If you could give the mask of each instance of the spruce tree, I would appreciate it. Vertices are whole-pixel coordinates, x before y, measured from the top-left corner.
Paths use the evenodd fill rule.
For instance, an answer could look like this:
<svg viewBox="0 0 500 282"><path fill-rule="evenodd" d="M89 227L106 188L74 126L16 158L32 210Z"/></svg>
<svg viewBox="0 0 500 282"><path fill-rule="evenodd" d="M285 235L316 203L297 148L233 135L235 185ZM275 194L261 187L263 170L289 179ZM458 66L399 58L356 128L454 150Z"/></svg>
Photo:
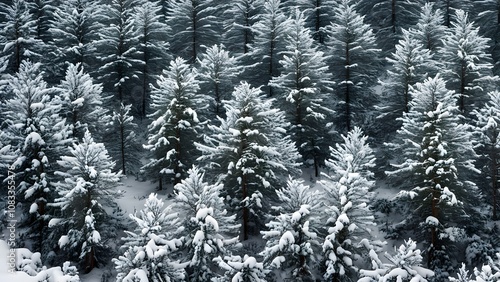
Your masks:
<svg viewBox="0 0 500 282"><path fill-rule="evenodd" d="M234 0L229 3L226 9L223 13L223 17L226 19L223 26L224 29L223 38L224 45L227 46L228 50L235 53L237 55L243 55L249 53L249 45L254 41L254 35L252 27L257 21L259 12L262 7L263 1L261 0Z"/></svg>
<svg viewBox="0 0 500 282"><path fill-rule="evenodd" d="M241 83L234 91L231 99L224 104L227 116L225 119L220 119L221 125L217 126L209 125L210 134L205 135L204 144L196 143L197 147L203 154L198 160L204 161L214 177L224 183L225 196L230 198L229 204L237 211L242 220L242 240L248 239L251 223L262 224L263 217L262 212L269 204L268 199L279 185L280 179L283 175L289 174L293 175L297 173L297 160L298 154L293 144L286 135L285 128L287 124L284 119L283 112L273 107L273 100L265 100L260 90L253 88L247 83ZM264 199L264 194L270 195Z"/></svg>
<svg viewBox="0 0 500 282"><path fill-rule="evenodd" d="M266 276L267 272L264 268L263 263L259 263L254 257L246 255L243 257L237 256L225 257L224 260L220 257L216 258L220 268L226 271L225 276L223 277L213 279L213 281L218 282L228 281L230 280L234 282L267 282Z"/></svg>
<svg viewBox="0 0 500 282"><path fill-rule="evenodd" d="M109 227L111 217L106 209L116 206L115 200L121 193L114 189L121 177L120 173L113 172L115 164L109 156L103 144L95 142L87 130L80 142L73 144L69 155L62 156L57 162L60 167L56 174L65 180L53 184L59 196L52 205L60 210L60 218L53 218L49 224L55 234L62 234L58 242L60 247L73 260L79 262L81 269L88 273L94 268L104 264L104 260L109 247L102 243L113 234L113 229Z"/></svg>
<svg viewBox="0 0 500 282"><path fill-rule="evenodd" d="M445 34L446 27L443 24L444 20L442 11L435 6L433 2L429 2L424 4L421 9L418 20L414 28L409 30L414 34L414 37L420 41L420 44L423 44L425 48L433 52L437 52L442 45L442 40Z"/></svg>
<svg viewBox="0 0 500 282"><path fill-rule="evenodd" d="M327 144L331 137L328 130L329 123L332 119L333 105L331 101L333 89L331 88L333 78L329 72L323 52L319 51L315 44L310 30L305 27L305 15L296 8L294 17L289 18L284 24L288 26L289 31L284 40L287 49L282 52L283 58L280 62L281 68L281 75L272 79L269 84L274 88L282 109L291 125L290 132L295 143L305 163L312 165L315 169L315 175L319 177L319 167L323 165L326 156L324 152L328 150Z"/></svg>
<svg viewBox="0 0 500 282"><path fill-rule="evenodd" d="M159 186L161 190L166 182L171 182L175 185L185 178L188 170L198 155L194 142L199 138L201 125L198 114L205 105L207 101L203 95L197 93L199 86L197 74L185 60L180 57L170 62L170 68L163 71L163 75L158 78L157 85L152 90L152 109L156 111L150 115L152 121L148 128L148 144L144 147L152 152L152 158L143 168L154 181L159 181Z"/></svg>
<svg viewBox="0 0 500 282"><path fill-rule="evenodd" d="M340 131L346 132L350 131L354 126L362 126L369 114L367 111L374 102L375 98L370 87L374 84L380 50L377 49L375 37L371 28L368 24L364 23L364 18L356 11L357 6L353 0L340 0L334 7L333 21L326 28L327 37L326 44L329 50L329 55L331 56L330 69L334 75L334 81L337 85L336 90L337 99L341 101L336 109L339 118L338 122Z"/></svg>

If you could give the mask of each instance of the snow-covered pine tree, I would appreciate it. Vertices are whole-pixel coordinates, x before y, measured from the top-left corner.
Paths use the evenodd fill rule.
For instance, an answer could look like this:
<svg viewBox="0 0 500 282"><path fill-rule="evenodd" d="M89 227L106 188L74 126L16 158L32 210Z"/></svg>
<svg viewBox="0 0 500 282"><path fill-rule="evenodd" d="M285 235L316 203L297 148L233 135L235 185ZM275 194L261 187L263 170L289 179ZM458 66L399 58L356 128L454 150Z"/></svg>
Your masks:
<svg viewBox="0 0 500 282"><path fill-rule="evenodd" d="M114 105L133 103L139 97L131 97L135 93L130 91L134 85L131 81L138 82L140 70L143 66L139 56L139 51L137 47L139 43L139 34L135 29L133 18L133 9L136 5L135 1L127 0L113 0L110 4L104 8L106 12L101 14L102 21L107 24L104 27L99 29L99 38L96 43L97 49L97 54L96 59L99 61L100 67L96 72L99 77L99 81L103 83L104 92L115 98L116 103L110 103Z"/></svg>
<svg viewBox="0 0 500 282"><path fill-rule="evenodd" d="M491 56L488 52L488 48L489 40L479 34L479 29L474 26L474 23L469 21L468 14L462 10L457 10L454 19L443 40L443 46L440 52L440 56L444 63L444 74L447 81L447 87L459 94L458 104L461 112L467 115L475 109L479 109L485 103L487 99L484 94L491 90L491 85L495 85L499 81L498 77L493 77L492 72L493 66L491 62Z"/></svg>
<svg viewBox="0 0 500 282"><path fill-rule="evenodd" d="M348 132L355 126L362 126L369 114L367 111L373 103L375 98L371 88L376 81L376 75L380 50L377 49L375 36L370 26L364 23L364 18L356 11L357 7L356 3L352 0L340 0L334 7L333 19L330 25L326 26L326 46L328 47L331 58L330 63L330 69L334 76L334 81L337 85L335 93L340 101L336 110L338 117L339 129L344 132Z"/></svg>
<svg viewBox="0 0 500 282"><path fill-rule="evenodd" d="M479 143L482 147L477 150L484 164L484 172L486 176L481 178L487 180L482 183L481 187L489 187L482 192L489 196L485 197L491 199L492 213L493 220L496 220L497 216L498 202L498 190L500 187L500 108L500 91L493 91L488 93L489 99L484 107L474 112L476 119L476 129L479 134Z"/></svg>
<svg viewBox="0 0 500 282"><path fill-rule="evenodd" d="M390 176L397 176L398 180L405 179L397 184L402 190L396 199L408 199L408 208L406 216L402 224L411 230L419 230L412 233L429 247L427 262L430 268L434 270L446 270L446 256L450 254L445 244L449 241L443 229L455 225L462 226L465 230L476 232L481 229L481 221L477 219L471 222L469 217L475 214L474 207L479 201L477 187L471 180L471 173L477 172L474 166L474 161L477 157L473 149L470 126L461 123L462 118L458 111L456 99L457 95L446 88L445 81L437 74L435 77L426 79L423 83L417 83L415 87L411 92L412 99L409 112L404 114L401 120L403 124L394 143L385 144L397 153L400 159L393 164L394 170L386 173ZM440 275L448 275L439 271Z"/></svg>
<svg viewBox="0 0 500 282"><path fill-rule="evenodd" d="M312 37L319 43L323 44L325 40L325 28L331 21L333 12L333 8L335 5L335 0L295 0L291 1L285 1L285 5L289 11L287 11L289 15L293 15L295 12L296 7L304 14L305 20L305 27L311 30Z"/></svg>
<svg viewBox="0 0 500 282"><path fill-rule="evenodd" d="M265 268L270 270L275 269L279 269L289 279L296 281L314 281L317 263L319 261L317 253L320 253L320 245L317 234L317 230L321 223L321 218L317 212L320 208L319 191L312 192L310 187L303 184L303 181L289 178L286 187L276 191L278 196L278 200L275 206L271 207L280 215L275 216L270 222L266 224L268 231L260 231L266 241L265 249L259 254L263 256Z"/></svg>
<svg viewBox="0 0 500 282"><path fill-rule="evenodd" d="M7 72L14 75L19 69L23 60L29 59L32 61L38 61L41 55L40 53L43 42L37 38L36 29L36 22L30 12L30 10L32 3L24 0L14 0L10 5L5 3L0 3L0 16L2 20L0 23L0 38L2 38L0 45L1 51L0 56L5 56L9 59Z"/></svg>
<svg viewBox="0 0 500 282"><path fill-rule="evenodd" d="M220 257L216 258L215 261L218 262L220 268L226 271L225 276L223 277L213 279L213 282L222 282L231 280L233 282L267 282L266 276L267 272L264 268L263 263L258 263L255 257L244 255L244 257L237 256L225 257L226 262Z"/></svg>
<svg viewBox="0 0 500 282"><path fill-rule="evenodd" d="M16 75L8 75L0 84L5 85L3 96L12 97L3 101L1 105L2 109L1 113L5 127L2 136L4 144L11 147L13 162L9 164L14 168L17 200L22 206L24 213L20 221L21 225L29 226L28 237L32 237L34 251L40 251L45 256L48 250L42 247L47 246L44 241L47 237L46 222L49 213L47 205L55 196L50 184L55 160L65 149L71 141L69 138L70 132L63 119L58 114L59 109L51 98L52 89L49 88L43 78L43 74L40 70L40 64L35 64L28 61L23 61ZM1 150L7 150L6 146Z"/></svg>
<svg viewBox="0 0 500 282"><path fill-rule="evenodd" d="M205 135L205 143L195 143L203 155L198 159L207 163L207 168L216 179L224 183L224 197L229 196L232 208L237 210L242 219L242 240L248 239L249 234L257 230L250 231L250 223L262 224L262 212L269 204L268 200L279 185L282 175L297 175L297 160L299 156L295 147L286 134L287 123L284 118L284 113L273 107L274 100L265 100L260 89L252 88L248 83L244 82L235 88L230 101L223 101L227 116L225 120L220 118L221 126L209 125L210 134ZM267 198L263 198L264 194L268 194Z"/></svg>
<svg viewBox="0 0 500 282"><path fill-rule="evenodd" d="M224 117L222 101L230 97L232 90L240 71L239 63L238 59L230 55L228 51L226 51L224 45L214 45L210 47L205 46L206 50L198 57L198 69L200 80L200 87L204 89L204 93L210 97L211 105L209 109L210 119L215 121L217 116Z"/></svg>
<svg viewBox="0 0 500 282"><path fill-rule="evenodd" d="M233 0L227 5L222 17L225 18L224 27L223 41L228 50L238 55L243 55L249 53L249 46L253 40L254 36L252 29L252 26L256 23L258 14L263 3L263 0Z"/></svg>
<svg viewBox="0 0 500 282"><path fill-rule="evenodd" d="M184 228L181 233L183 241L183 248L185 252L185 260L189 262L189 267L186 268L190 281L208 281L215 275L213 258L220 256L227 256L231 248L238 240L237 234L239 227L236 223L236 215L228 215L223 198L219 197L224 185L219 183L211 184L204 182L204 174L198 167L194 166L188 172L188 177L174 187L175 199L174 209L184 214L184 219L179 223Z"/></svg>
<svg viewBox="0 0 500 282"><path fill-rule="evenodd" d="M289 131L304 161L315 168L315 175L319 177L319 167L323 165L327 156L328 144L331 138L328 128L333 115L332 91L333 78L329 72L324 55L316 46L310 30L305 27L305 15L296 8L293 16L283 23L289 29L283 40L286 47L285 51L281 52L283 58L280 62L281 75L273 78L269 84L273 88L281 108L285 113L287 119L291 126Z"/></svg>
<svg viewBox="0 0 500 282"><path fill-rule="evenodd" d="M367 142L367 138L357 126L343 137L344 144L337 144L335 149L331 148L331 159L326 161L326 165L330 170L332 175L324 174L327 179L320 182L324 188L324 194L327 234L323 244L324 261L326 269L323 276L325 280L339 281L355 278L357 271L356 260L364 256L368 257L369 251L365 247L373 248L374 238L366 236L373 236L370 229L375 226L373 213L368 206L373 197L370 189L374 187L373 174L370 169L374 166L375 159L372 150ZM368 243L360 244L364 240L368 240Z"/></svg>
<svg viewBox="0 0 500 282"><path fill-rule="evenodd" d="M141 145L137 139L138 137L135 132L138 127L134 120L133 116L131 114L132 105L124 105L122 103L118 111L113 111L111 120L107 126L106 136L105 140L112 140L107 142L107 147L110 154L116 161L117 169L121 170L124 175L132 175L139 172L138 171L141 165L140 157ZM118 133L118 138L113 137Z"/></svg>
<svg viewBox="0 0 500 282"><path fill-rule="evenodd" d="M95 55L95 48L94 43L97 38L97 30L99 26L98 16L99 12L99 5L96 1L90 0L68 0L61 3L57 7L54 13L49 31L51 35L51 42L48 43L52 46L51 63L51 71L53 75L57 80L64 76L64 72L67 63L77 64L80 63L85 68L90 66Z"/></svg>
<svg viewBox="0 0 500 282"><path fill-rule="evenodd" d="M107 112L103 107L102 88L101 84L94 84L92 78L84 70L81 63L69 64L67 68L65 78L60 83L57 88L59 102L61 107L61 116L65 118L72 131L74 139L81 139L87 129L95 136L101 138L98 134L102 134L108 117Z"/></svg>
<svg viewBox="0 0 500 282"><path fill-rule="evenodd" d="M427 278L434 276L434 272L421 266L423 262L423 257L421 256L421 252L417 247L417 243L411 239L407 239L399 248L395 249L395 254L391 255L386 252L385 257L391 262L387 265L388 269L386 274L382 276L382 281L392 281L394 280L404 282L427 282Z"/></svg>
<svg viewBox="0 0 500 282"><path fill-rule="evenodd" d="M462 10L468 13L471 9L473 5L477 1L463 0L438 0L434 1L436 9L441 9L443 16L443 24L448 28L452 27L453 18L454 14L457 10Z"/></svg>
<svg viewBox="0 0 500 282"><path fill-rule="evenodd" d="M130 217L135 225L134 231L126 231L127 237L121 239L125 241L121 249L125 249L124 254L112 260L118 273L116 279L117 282L135 281L152 281L156 282L165 281L184 281L186 264L181 264L171 258L172 253L176 251L181 245L181 240L174 237L179 221L178 214L173 212L171 206L164 208L164 204L163 200L158 198L156 194L150 194L148 198L145 202L144 207L138 214L130 214Z"/></svg>
<svg viewBox="0 0 500 282"><path fill-rule="evenodd" d="M385 139L394 137L386 132L393 132L402 125L397 118L401 117L404 112L409 112L410 93L410 88L417 82L422 82L428 75L436 72L437 68L430 51L424 47L422 42L413 35L417 31L401 29L402 38L395 47L395 51L386 60L390 65L387 71L387 78L382 81L382 96L380 100L380 111L382 114L378 117L382 120L380 129L386 137Z"/></svg>
<svg viewBox="0 0 500 282"><path fill-rule="evenodd" d="M267 86L272 77L277 77L279 74L279 60L283 57L279 54L285 48L283 41L287 28L285 24L286 18L283 12L281 0L266 0L258 16L258 21L252 27L252 32L254 35L254 40L250 46L250 50L248 55L253 64L252 68L248 70L250 78L249 81L258 85L262 85ZM273 88L271 85L266 91L271 97L273 94Z"/></svg>
<svg viewBox="0 0 500 282"><path fill-rule="evenodd" d="M489 49L493 59L494 69L494 75L500 75L500 41L496 38L499 38L500 34L500 6L497 0L479 0L474 2L473 8L475 16L474 20L481 29L480 31L482 35L491 39Z"/></svg>
<svg viewBox="0 0 500 282"><path fill-rule="evenodd" d="M65 180L53 184L60 195L52 205L60 210L59 217L51 219L48 226L53 228L54 236L62 234L58 242L59 246L65 253L66 257L78 262L83 270L87 273L104 262L104 258L110 253L106 253L107 248L102 242L114 233L113 228L110 224L110 216L105 209L116 206L115 200L121 193L115 188L122 174L113 172L115 164L109 156L103 144L94 142L90 132L86 131L81 141L70 148L70 154L62 156L57 162L61 169L55 173Z"/></svg>
<svg viewBox="0 0 500 282"><path fill-rule="evenodd" d="M36 38L43 41L44 43L48 43L50 40L50 34L49 30L51 26L51 19L56 8L55 4L57 3L53 0L33 0L32 3L31 12L36 23Z"/></svg>
<svg viewBox="0 0 500 282"><path fill-rule="evenodd" d="M148 106L150 102L150 97L151 91L150 86L157 78L161 73L168 61L171 57L168 51L169 45L166 41L170 27L164 23L163 17L161 12L162 8L157 1L145 1L140 5L136 6L133 13L133 20L137 38L139 42L137 48L141 62L139 79L141 80L140 87L140 91L131 95L141 95L139 112L142 118L146 117L149 110Z"/></svg>
<svg viewBox="0 0 500 282"><path fill-rule="evenodd" d="M201 0L175 0L170 2L167 19L167 23L171 28L170 39L171 49L175 56L187 58L189 63L195 63L201 51L201 46L211 46L221 41L222 29L222 21L219 20L224 9L221 1Z"/></svg>
<svg viewBox="0 0 500 282"><path fill-rule="evenodd" d="M450 276L449 278L450 282L471 282L473 281L471 276L464 263L462 263L462 265L460 269L458 269L457 275L456 273L457 278Z"/></svg>
<svg viewBox="0 0 500 282"><path fill-rule="evenodd" d="M151 107L155 112L150 115L152 121L148 128L148 144L144 147L152 152L151 161L142 168L155 181L159 181L159 189L163 189L165 183L171 183L178 184L184 177L199 153L193 143L199 139L201 126L198 113L206 106L207 100L204 95L197 93L199 85L196 71L182 58L177 58L170 62L170 68L163 71L152 91L152 102Z"/></svg>
<svg viewBox="0 0 500 282"><path fill-rule="evenodd" d="M443 24L444 20L442 10L435 8L434 3L428 2L423 5L420 12L418 20L414 28L410 29L414 37L419 40L422 45L427 49L433 52L437 52L442 45L442 40L444 37L446 28Z"/></svg>

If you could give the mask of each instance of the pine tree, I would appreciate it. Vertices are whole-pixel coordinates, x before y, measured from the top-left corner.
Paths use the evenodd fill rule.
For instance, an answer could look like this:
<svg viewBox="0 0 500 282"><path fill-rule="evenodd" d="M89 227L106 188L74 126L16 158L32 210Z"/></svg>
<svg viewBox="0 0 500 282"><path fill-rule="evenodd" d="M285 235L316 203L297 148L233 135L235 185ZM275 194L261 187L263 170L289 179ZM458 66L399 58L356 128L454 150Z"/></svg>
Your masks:
<svg viewBox="0 0 500 282"><path fill-rule="evenodd" d="M337 85L337 91L338 99L342 101L336 111L339 117L339 129L349 131L355 126L361 126L367 117L366 109L370 108L369 104L373 103L374 97L369 87L374 84L380 49L377 49L373 32L369 25L364 23L363 17L356 11L357 7L353 1L349 0L340 0L334 8L333 21L326 29L327 37L326 45L329 49L329 55L331 55L331 72L335 74L334 81Z"/></svg>
<svg viewBox="0 0 500 282"><path fill-rule="evenodd" d="M229 97L240 70L238 60L234 56L230 56L228 51L224 50L224 45L214 45L211 47L206 47L205 53L202 53L198 59L198 68L201 85L206 95L210 96L212 105L209 110L211 114L212 120L216 120L216 116L224 117L222 101Z"/></svg>
<svg viewBox="0 0 500 282"><path fill-rule="evenodd" d="M462 10L466 12L469 12L475 1L465 0L435 0L434 3L435 1L436 8L441 10L443 14L444 21L444 25L449 28L452 26L453 18L453 14L458 10Z"/></svg>
<svg viewBox="0 0 500 282"><path fill-rule="evenodd" d="M220 41L222 30L221 21L218 20L222 11L223 6L218 1L198 0L176 0L171 2L168 12L167 22L171 29L170 41L173 53L177 56L188 58L189 63L194 63L198 57L202 46L210 46Z"/></svg>
<svg viewBox="0 0 500 282"><path fill-rule="evenodd" d="M446 268L445 262L441 261L447 254L444 248L446 242L446 236L440 235L446 227L456 224L470 230L479 230L479 220L472 222L466 218L475 214L473 208L477 203L477 187L471 180L471 174L477 171L474 166L474 160L476 156L472 148L470 126L461 123L461 118L456 105L456 94L445 87L445 81L438 76L426 79L423 83L417 83L411 93L412 99L409 112L404 114L402 119L403 123L395 143L386 144L401 156L401 161L393 165L395 170L386 173L407 180L400 183L401 190L399 198L410 198L405 226L420 230L417 235L429 246L427 262L432 270ZM421 225L424 229L419 229L415 224Z"/></svg>
<svg viewBox="0 0 500 282"><path fill-rule="evenodd" d="M325 28L331 21L333 12L333 8L336 2L333 0L296 0L292 1L286 1L284 5L288 5L290 10L289 14L292 15L297 7L304 14L305 20L305 26L311 30L312 36L315 40L322 44L324 43L326 35L325 32Z"/></svg>
<svg viewBox="0 0 500 282"><path fill-rule="evenodd" d="M49 30L51 26L51 20L54 16L53 14L56 8L55 4L57 3L53 0L34 0L31 8L31 12L36 23L36 38L43 41L46 45L50 40L50 34Z"/></svg>
<svg viewBox="0 0 500 282"><path fill-rule="evenodd" d="M0 84L6 85L5 91L13 98L2 101L2 114L6 127L3 132L4 141L11 147L11 158L15 158L11 164L16 175L15 181L17 185L16 189L17 201L21 203L24 214L19 224L29 227L29 236L33 239L35 251L41 251L45 257L47 251L44 247L44 241L47 237L46 224L49 214L47 204L54 198L54 193L51 188L53 165L56 158L65 151L66 146L71 142L69 138L70 132L64 121L58 114L58 108L51 97L52 91L47 85L43 78L43 74L40 70L40 64L34 64L28 61L23 61L18 72L15 76L9 75ZM1 150L7 150L6 146Z"/></svg>
<svg viewBox="0 0 500 282"><path fill-rule="evenodd" d="M151 161L143 167L154 180L159 180L159 186L161 190L165 181L170 176L174 184L179 183L186 175L187 170L192 164L198 153L193 143L198 139L201 126L198 114L206 103L204 95L198 94L199 84L197 74L185 60L180 57L170 62L170 68L164 71L157 81L157 85L152 90L152 97L153 101L151 105L155 112L150 116L153 120L148 128L148 144L144 147L153 154Z"/></svg>
<svg viewBox="0 0 500 282"><path fill-rule="evenodd" d="M254 35L254 40L250 47L250 51L248 54L254 64L250 72L255 71L258 73L250 73L251 81L266 86L271 79L279 75L279 61L281 58L280 52L284 50L284 45L282 42L286 33L286 27L284 24L286 18L282 10L281 0L265 0L262 11L259 15L259 19L252 27L252 31ZM266 92L271 96L274 94L272 85Z"/></svg>
<svg viewBox="0 0 500 282"><path fill-rule="evenodd" d="M3 3L0 4L0 15L3 19L0 25L0 38L2 38L0 45L2 51L0 54L7 57L9 61L8 66L8 73L13 74L20 70L22 61L28 59L34 61L38 61L40 56L40 49L43 42L37 38L36 31L36 22L30 13L31 3L24 0L14 0L10 5Z"/></svg>
<svg viewBox="0 0 500 282"><path fill-rule="evenodd" d="M132 106L128 105L124 106L122 103L118 111L113 111L113 114L107 128L108 132L105 134L110 138L106 140L112 140L115 142L109 142L107 147L109 152L115 160L117 165L117 169L120 169L124 175L128 175L138 172L138 168L141 166L140 155L141 150L140 145L137 140L137 136L135 132L138 128L137 124L133 121L133 117L130 112ZM113 136L118 133L118 141L117 143Z"/></svg>
<svg viewBox="0 0 500 282"><path fill-rule="evenodd" d="M388 266L388 272L382 278L384 282L392 279L396 279L396 281L409 282L426 282L428 277L432 277L435 273L421 266L423 259L415 241L408 239L399 248L395 249L395 255L386 254L386 256L390 262Z"/></svg>
<svg viewBox="0 0 500 282"><path fill-rule="evenodd" d="M281 75L272 79L269 84L274 88L281 106L291 124L291 135L305 162L314 166L316 176L319 176L319 167L323 164L326 157L324 153L328 148L327 142L331 138L327 129L333 111L329 109L332 108L331 97L333 91L331 87L333 78L329 72L323 53L316 48L310 30L305 27L305 19L304 14L296 9L295 14L284 23L290 29L284 40L287 49L282 52L283 58L280 62L281 68Z"/></svg>
<svg viewBox="0 0 500 282"><path fill-rule="evenodd" d="M375 161L372 150L366 142L367 138L359 128L355 127L351 132L341 138L345 139L343 144L337 144L336 148L331 150L331 159L326 162L326 166L332 171L332 175L323 174L328 178L321 183L325 190L324 195L327 217L326 221L328 234L323 244L323 252L325 260L326 270L323 276L326 280L341 281L352 278L357 270L355 261L357 256L362 256L367 251L363 249L361 243L367 236L371 235L371 228L375 226L374 217L368 206L373 196L370 190L374 185L373 174L370 170L374 165Z"/></svg>
<svg viewBox="0 0 500 282"><path fill-rule="evenodd" d="M239 225L235 224L236 215L228 215L225 206L224 199L219 196L224 185L218 183L210 185L204 181L204 173L199 170L195 165L188 172L188 177L175 186L174 191L176 196L175 201L175 209L184 214L184 220L180 222L184 229L181 233L183 236L183 248L187 254L185 256L189 264L187 271L191 281L209 281L215 274L213 271L214 267L213 260L215 257L228 255L231 248L237 241L238 237L229 237L236 235Z"/></svg>
<svg viewBox="0 0 500 282"><path fill-rule="evenodd" d="M296 180L289 178L287 186L277 191L278 199L277 205L272 207L280 214L265 225L270 229L267 231L261 231L266 242L266 247L260 254L264 259L264 264L266 268L273 269L275 268L285 272L286 275L297 281L314 281L315 263L317 263L317 255L320 245L317 234L317 229L321 225L319 215L314 212L320 209L319 192L311 192L310 187L303 184L303 181Z"/></svg>
<svg viewBox="0 0 500 282"><path fill-rule="evenodd" d="M115 188L122 174L113 172L115 164L109 156L103 144L94 142L90 132L86 131L81 141L70 148L70 155L62 156L57 162L62 169L55 173L63 178L64 182L53 183L60 197L52 205L60 209L61 217L52 219L48 226L55 228L53 232L63 234L59 240L59 246L71 259L80 263L82 269L87 273L103 263L106 247L102 242L113 232L109 225L110 214L105 210L116 205L115 200L120 194Z"/></svg>
<svg viewBox="0 0 500 282"><path fill-rule="evenodd" d="M485 173L487 181L484 182L484 187L488 187L487 191L483 192L491 198L492 212L492 218L497 219L497 210L498 206L497 199L497 194L500 187L500 121L500 91L494 91L489 93L488 92L489 99L487 104L479 110L474 112L477 120L477 131L479 131L480 140L479 143L483 146L478 150L485 163Z"/></svg>
<svg viewBox="0 0 500 282"><path fill-rule="evenodd" d="M418 21L414 29L411 29L412 33L414 33L414 37L420 41L420 43L424 45L426 49L435 52L441 48L442 44L442 38L444 37L446 28L443 24L444 20L442 11L435 7L434 3L430 2L424 4L421 9Z"/></svg>
<svg viewBox="0 0 500 282"><path fill-rule="evenodd" d="M171 258L172 254L181 246L181 240L174 238L175 229L179 219L178 214L172 212L171 206L164 208L164 202L158 198L156 194L150 194L148 198L145 202L144 207L138 214L130 214L130 217L135 225L134 231L126 231L127 237L123 238L124 244L121 248L126 250L123 255L118 258L113 260L118 273L116 278L117 282L132 281L184 281L185 275L184 268L186 264L180 264Z"/></svg>
<svg viewBox="0 0 500 282"><path fill-rule="evenodd" d="M459 109L465 114L471 113L475 108L479 108L484 104L486 99L482 93L489 90L488 86L498 82L498 77L492 77L492 69L491 56L487 52L489 40L479 35L479 29L474 27L474 23L469 21L468 14L461 10L457 10L454 20L443 41L444 45L441 51L442 60L445 60L445 74L448 82L447 87L459 94Z"/></svg>
<svg viewBox="0 0 500 282"><path fill-rule="evenodd" d="M96 56L101 66L97 72L99 75L99 79L103 84L104 92L116 98L118 106L122 102L126 104L136 101L132 91L133 85L138 82L141 67L143 62L139 58L139 51L137 47L139 43L139 33L135 29L133 18L133 9L136 5L132 0L115 0L106 8L106 13L102 13L102 21L108 24L99 30L99 39L96 43L98 55Z"/></svg>
<svg viewBox="0 0 500 282"><path fill-rule="evenodd" d="M168 36L169 26L164 23L161 11L161 6L156 2L146 1L141 5L135 7L133 15L134 24L137 36L139 42L137 47L139 54L139 59L141 60L140 75L139 77L141 81L139 93L132 94L141 96L139 113L142 118L146 118L148 111L148 106L150 102L150 86L162 71L164 67L170 59L170 55L168 51L169 44L165 40Z"/></svg>
<svg viewBox="0 0 500 282"><path fill-rule="evenodd" d="M102 87L100 84L94 84L92 78L84 70L81 64L77 64L69 64L66 73L64 80L61 81L57 89L59 95L61 110L61 114L70 126L73 134L74 139L81 139L87 129L96 136L103 131L107 117L107 111L103 108Z"/></svg>
<svg viewBox="0 0 500 282"><path fill-rule="evenodd" d="M54 49L51 55L51 64L53 75L57 78L62 77L67 63L76 64L80 63L85 68L91 67L95 52L95 43L97 32L99 26L97 18L99 10L98 4L94 1L90 0L68 0L61 3L56 9L54 13L51 26L49 30L52 39L50 43Z"/></svg>
<svg viewBox="0 0 500 282"><path fill-rule="evenodd" d="M222 125L218 126L209 125L210 135L205 135L205 143L195 143L203 154L198 160L206 162L214 177L224 183L225 196L229 196L232 207L241 211L242 225L242 240L248 239L250 225L251 221L260 224L263 216L251 217L261 213L268 202L263 198L263 194L270 193L277 187L281 177L286 174L297 174L297 162L298 153L288 137L284 128L287 124L284 119L283 111L273 108L273 100L264 100L261 90L253 88L247 83L243 83L236 87L232 95L232 100L225 101L226 119L219 119Z"/></svg>
<svg viewBox="0 0 500 282"><path fill-rule="evenodd" d="M500 6L497 0L480 0L478 1L474 1L473 10L475 11L475 15L474 20L480 28L481 35L489 38L491 43L489 49L493 59L494 69L494 75L500 75L500 40L498 40L500 33Z"/></svg>
<svg viewBox="0 0 500 282"><path fill-rule="evenodd" d="M254 38L252 27L257 21L258 15L263 3L263 0L233 0L229 4L223 13L223 17L227 20L224 21L224 26L223 42L228 49L238 55L248 54L249 50L249 45L253 42Z"/></svg>

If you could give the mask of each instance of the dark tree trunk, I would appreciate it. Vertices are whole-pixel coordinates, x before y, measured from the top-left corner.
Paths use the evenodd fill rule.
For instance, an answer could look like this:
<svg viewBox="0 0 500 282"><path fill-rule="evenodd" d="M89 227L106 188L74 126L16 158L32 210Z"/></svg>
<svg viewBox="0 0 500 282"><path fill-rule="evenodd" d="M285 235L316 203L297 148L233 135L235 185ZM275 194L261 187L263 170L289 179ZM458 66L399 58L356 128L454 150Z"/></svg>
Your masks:
<svg viewBox="0 0 500 282"><path fill-rule="evenodd" d="M348 43L347 42L345 49L345 56L346 60L345 64L346 68L345 95L345 103L346 127L348 133L351 129L351 106L350 108L351 99L350 86L349 88L350 82L350 47Z"/></svg>
<svg viewBox="0 0 500 282"><path fill-rule="evenodd" d="M122 123L120 126L120 148L121 154L122 170L124 175L126 175L127 172L126 171L125 152L125 137L124 126Z"/></svg>
<svg viewBox="0 0 500 282"><path fill-rule="evenodd" d="M395 33L396 33L396 4L396 0L392 0L391 7L392 12L391 16L391 20L392 32Z"/></svg>
<svg viewBox="0 0 500 282"><path fill-rule="evenodd" d="M244 241L248 239L249 227L248 229L249 221L249 212L248 208L245 204L242 208L242 241ZM242 182L241 186L242 190L242 198L243 200L247 198L248 197L247 176L243 174L242 178Z"/></svg>

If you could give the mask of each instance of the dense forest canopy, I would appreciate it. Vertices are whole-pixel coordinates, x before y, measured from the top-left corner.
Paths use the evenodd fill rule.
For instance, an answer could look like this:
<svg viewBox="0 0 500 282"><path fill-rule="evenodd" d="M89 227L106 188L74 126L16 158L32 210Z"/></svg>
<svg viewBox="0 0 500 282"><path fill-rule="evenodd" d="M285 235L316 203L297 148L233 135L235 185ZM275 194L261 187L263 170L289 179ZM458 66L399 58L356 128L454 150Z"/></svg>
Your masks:
<svg viewBox="0 0 500 282"><path fill-rule="evenodd" d="M18 252L12 271L24 272L30 281L85 281L86 273L105 268L100 281L500 281L499 187L500 177L500 1L496 0L9 0L0 1L0 173L1 243ZM124 180L135 185L143 205L124 215L117 199L131 197L124 189ZM153 185L156 194L144 188Z"/></svg>

